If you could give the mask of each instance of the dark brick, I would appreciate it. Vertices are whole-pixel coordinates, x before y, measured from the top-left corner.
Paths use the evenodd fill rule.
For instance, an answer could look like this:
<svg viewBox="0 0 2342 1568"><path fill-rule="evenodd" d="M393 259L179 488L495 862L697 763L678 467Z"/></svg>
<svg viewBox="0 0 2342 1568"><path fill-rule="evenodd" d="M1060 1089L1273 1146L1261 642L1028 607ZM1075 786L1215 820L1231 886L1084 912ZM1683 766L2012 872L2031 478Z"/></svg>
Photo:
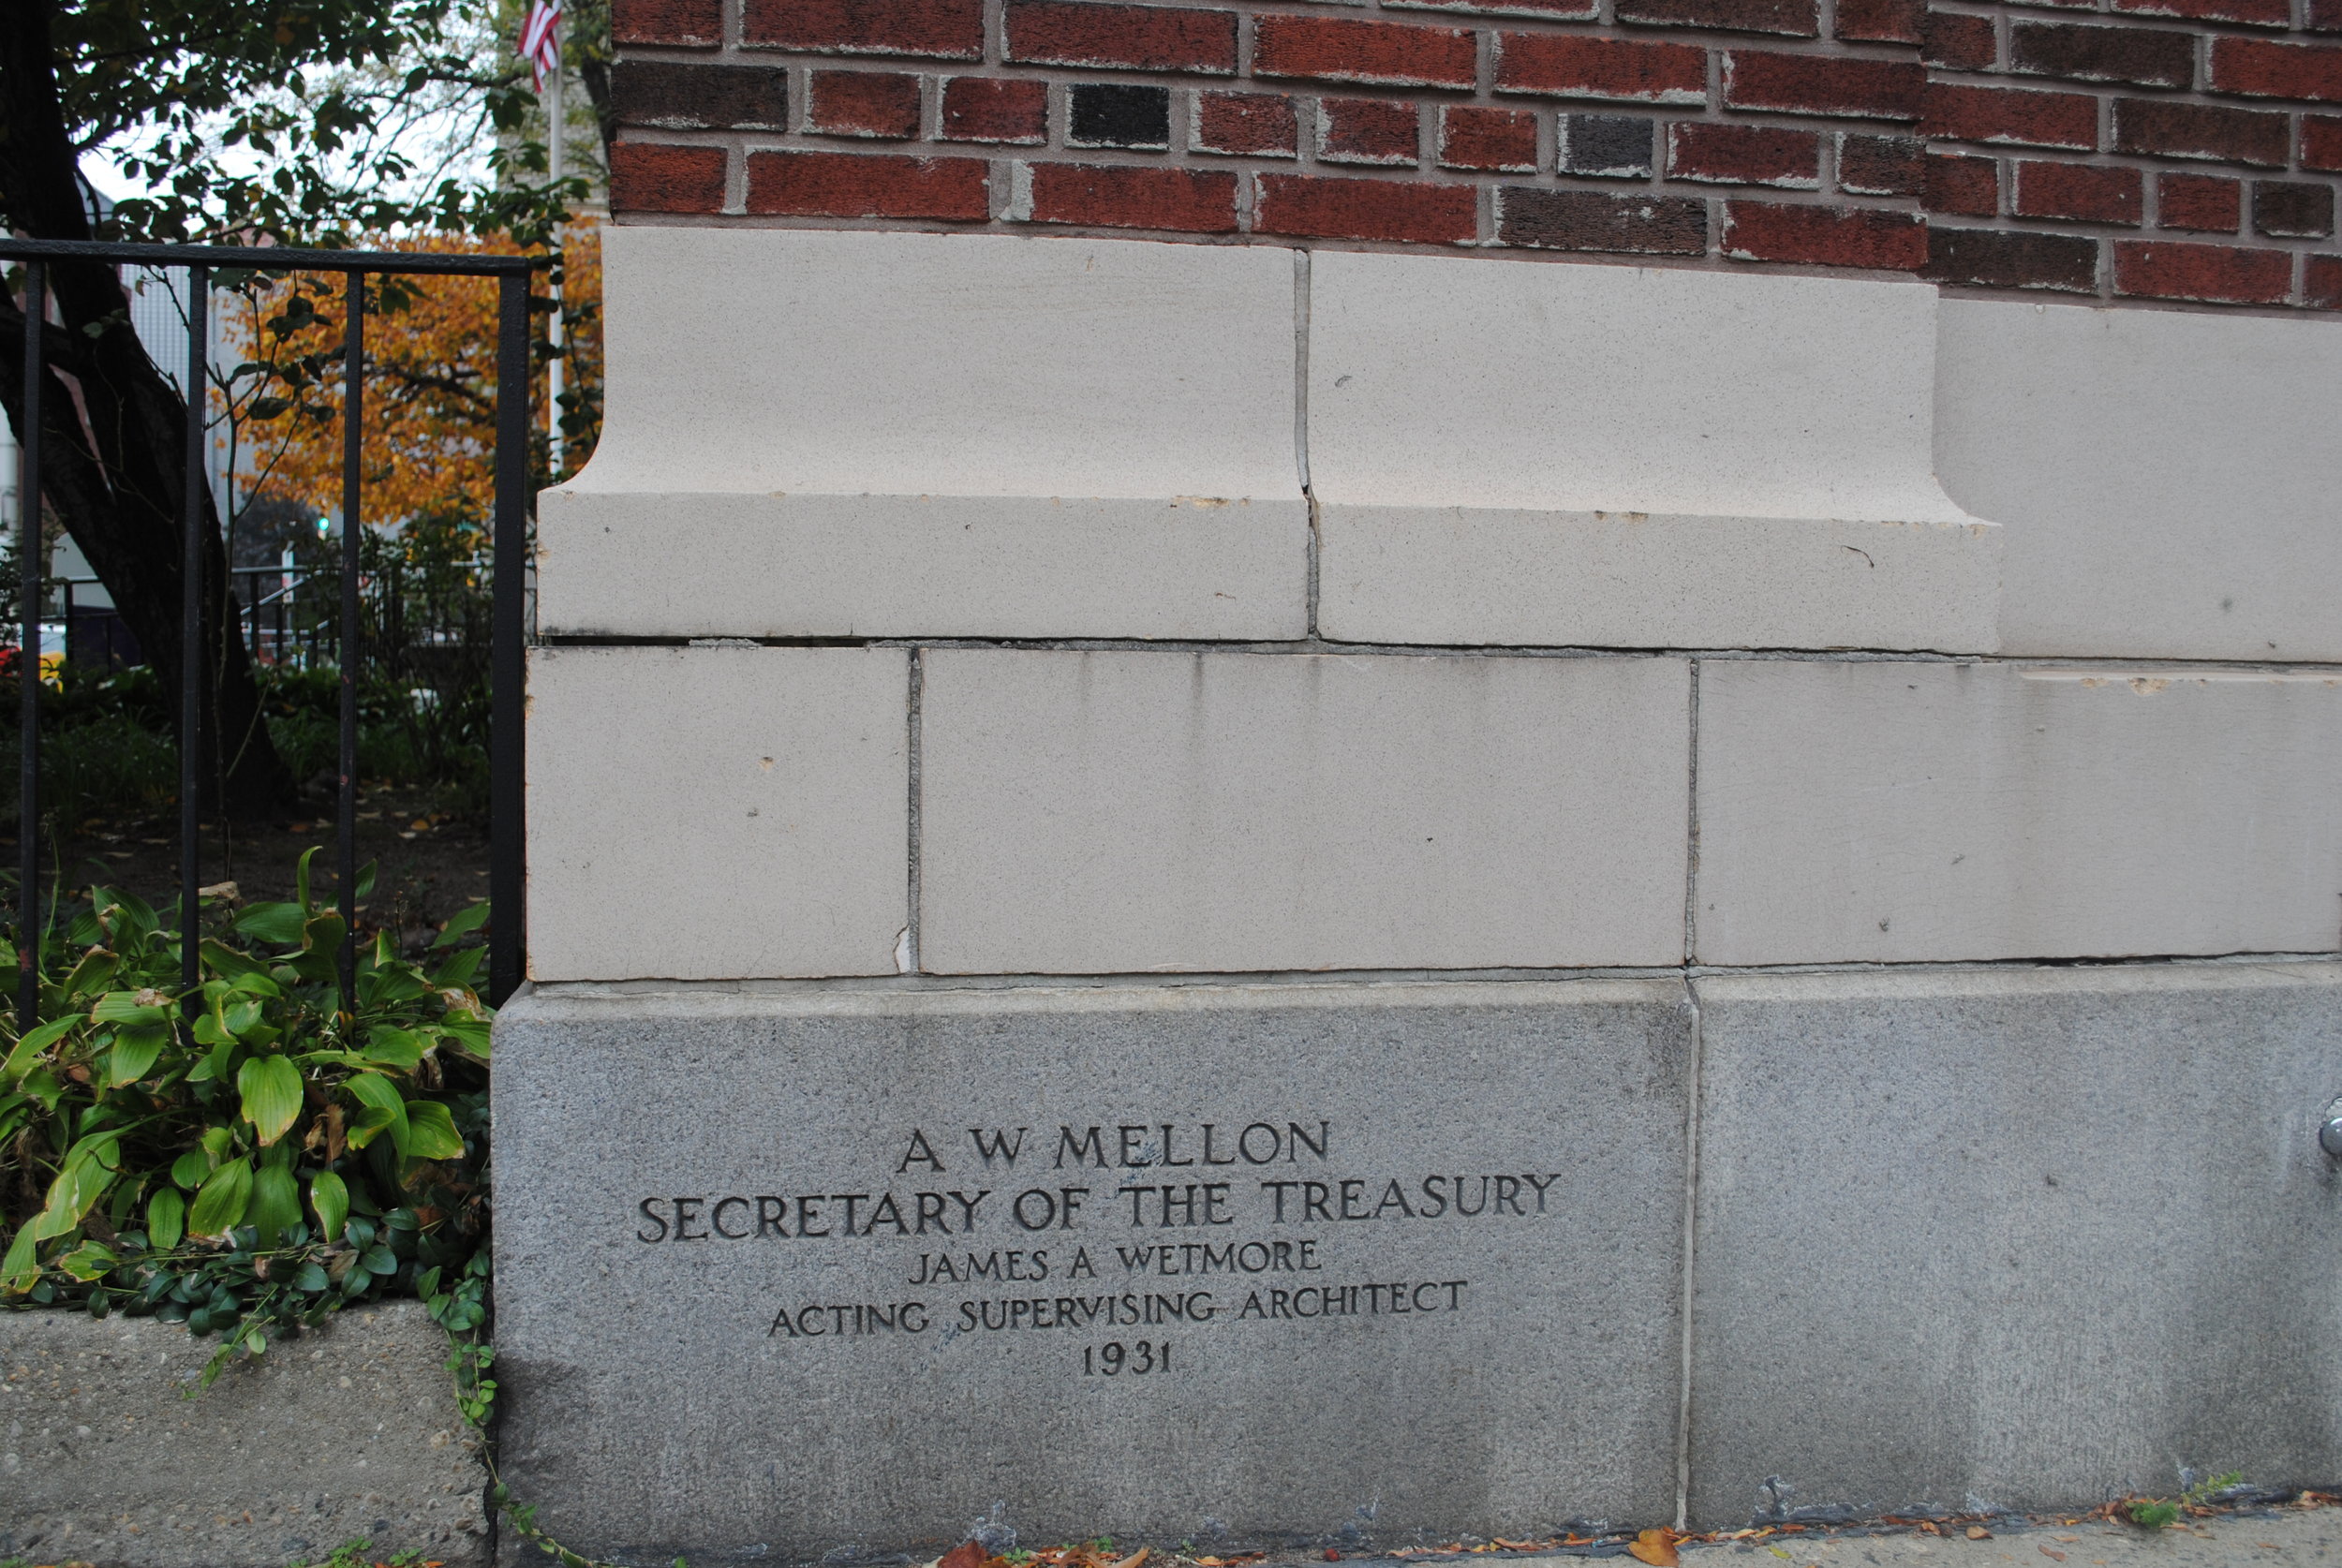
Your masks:
<svg viewBox="0 0 2342 1568"><path fill-rule="evenodd" d="M1467 106L1445 106L1441 111L1438 157L1444 167L1482 170L1534 171L1539 163L1537 112Z"/></svg>
<svg viewBox="0 0 2342 1568"><path fill-rule="evenodd" d="M1937 283L1989 288L2042 289L2086 294L2096 294L2098 242L2087 237L2023 231L1933 228L1929 233L1928 259L1920 275Z"/></svg>
<svg viewBox="0 0 2342 1568"><path fill-rule="evenodd" d="M1839 0L1834 9L1833 31L1838 38L1863 41L1918 43L1922 38L1926 8L1922 0Z"/></svg>
<svg viewBox="0 0 2342 1568"><path fill-rule="evenodd" d="M1997 50L1994 22L1990 18L1931 8L1927 14L1922 36L1922 55L1927 64L1966 71L1990 69L1995 64Z"/></svg>
<svg viewBox="0 0 2342 1568"><path fill-rule="evenodd" d="M1919 129L1930 140L2056 146L2088 150L2097 146L2097 99L2087 95L1980 87L1934 82L1926 89L1926 111Z"/></svg>
<svg viewBox="0 0 2342 1568"><path fill-rule="evenodd" d="M721 147L681 146L620 141L612 148L610 169L610 200L612 211L714 214L723 210L727 155Z"/></svg>
<svg viewBox="0 0 2342 1568"><path fill-rule="evenodd" d="M1907 272L1917 271L1927 259L1926 224L1918 214L1875 209L1734 200L1727 202L1722 251L1734 259L1784 262Z"/></svg>
<svg viewBox="0 0 2342 1568"><path fill-rule="evenodd" d="M808 73L808 129L816 133L885 140L904 140L918 136L921 106L919 79L914 75L895 72L815 69Z"/></svg>
<svg viewBox="0 0 2342 1568"><path fill-rule="evenodd" d="M2342 0L2307 0L2304 24L2305 30L2313 33L2342 33Z"/></svg>
<svg viewBox="0 0 2342 1568"><path fill-rule="evenodd" d="M2281 44L2255 38L2219 37L2213 41L2210 78L2213 90L2247 96L2273 97L2321 102L2342 102L2342 46Z"/></svg>
<svg viewBox="0 0 2342 1568"><path fill-rule="evenodd" d="M2127 154L2201 159L2282 168L2287 160L2289 138L2286 114L2157 99L2117 99L2114 116L2114 150Z"/></svg>
<svg viewBox="0 0 2342 1568"><path fill-rule="evenodd" d="M1169 91L1164 87L1115 84L1076 84L1069 89L1070 110L1068 142L1075 146L1116 147L1159 150L1169 146Z"/></svg>
<svg viewBox="0 0 2342 1568"><path fill-rule="evenodd" d="M2158 227L2190 231L2235 234L2242 225L2242 183L2236 180L2211 176L2168 173L2157 177Z"/></svg>
<svg viewBox="0 0 2342 1568"><path fill-rule="evenodd" d="M1621 22L1807 37L1818 37L1819 23L1817 0L1617 0L1616 16Z"/></svg>
<svg viewBox="0 0 2342 1568"><path fill-rule="evenodd" d="M1465 244L1477 237L1477 186L1468 184L1439 184L1405 179L1326 178L1279 173L1256 174L1255 232L1313 237L1433 244Z"/></svg>
<svg viewBox="0 0 2342 1568"><path fill-rule="evenodd" d="M1814 133L1769 127L1703 122L1677 122L1668 126L1668 179L1714 184L1752 185L1814 190L1819 185L1819 136Z"/></svg>
<svg viewBox="0 0 2342 1568"><path fill-rule="evenodd" d="M2305 259L2304 303L2312 309L2342 309L2342 256L2313 254Z"/></svg>
<svg viewBox="0 0 2342 1568"><path fill-rule="evenodd" d="M2082 165L2051 161L2018 160L2012 168L2012 212L2019 216L2138 226L2143 205L2143 178L2139 170L2130 167Z"/></svg>
<svg viewBox="0 0 2342 1568"><path fill-rule="evenodd" d="M2342 118L2306 114L2302 117L2300 156L2301 168L2334 172L2342 172Z"/></svg>
<svg viewBox="0 0 2342 1568"><path fill-rule="evenodd" d="M2021 74L2044 75L2096 81L2121 81L2153 86L2186 87L2192 83L2196 37L2192 33L2133 27L2095 26L2020 22L2010 29L2011 70Z"/></svg>
<svg viewBox="0 0 2342 1568"><path fill-rule="evenodd" d="M722 42L722 0L613 0L610 12L613 41L619 44L696 47L715 47Z"/></svg>
<svg viewBox="0 0 2342 1568"><path fill-rule="evenodd" d="M1552 20L1593 21L1599 14L1598 0L1383 0L1383 9L1419 9L1541 17Z"/></svg>
<svg viewBox="0 0 2342 1568"><path fill-rule="evenodd" d="M811 52L883 54L974 60L983 57L983 0L744 0L743 38L746 45Z"/></svg>
<svg viewBox="0 0 2342 1568"><path fill-rule="evenodd" d="M1995 216L1999 209L1998 163L1993 158L1969 155L1930 154L1927 157L1922 205L1927 212L1970 216Z"/></svg>
<svg viewBox="0 0 2342 1568"><path fill-rule="evenodd" d="M1917 138L1843 133L1839 138L1836 181L1840 189L1854 195L1918 197L1925 186L1925 143Z"/></svg>
<svg viewBox="0 0 2342 1568"><path fill-rule="evenodd" d="M2216 303L2281 304L2290 291L2292 265L2291 252L2155 240L2122 240L2114 242L2114 291L2127 296Z"/></svg>
<svg viewBox="0 0 2342 1568"><path fill-rule="evenodd" d="M620 126L674 128L782 130L789 129L786 72L778 67L730 67L622 58L612 67L609 81L613 116Z"/></svg>
<svg viewBox="0 0 2342 1568"><path fill-rule="evenodd" d="M2112 0L2115 12L2285 27L2290 24L2290 0Z"/></svg>
<svg viewBox="0 0 2342 1568"><path fill-rule="evenodd" d="M1734 50L1727 53L1724 69L1724 101L1728 107L1782 112L1906 120L1919 119L1925 81L1921 65L1911 62Z"/></svg>
<svg viewBox="0 0 2342 1568"><path fill-rule="evenodd" d="M748 212L759 214L851 217L920 218L980 222L988 219L987 161L972 157L921 158L910 155L803 151L752 152L748 159Z"/></svg>
<svg viewBox="0 0 2342 1568"><path fill-rule="evenodd" d="M1036 223L1114 227L1180 232L1224 233L1236 231L1236 174L1226 170L1200 170L1149 165L1095 166L1036 162L1030 166L1030 205L1028 220Z"/></svg>
<svg viewBox="0 0 2342 1568"><path fill-rule="evenodd" d="M1041 81L967 76L945 80L941 95L941 139L947 141L1020 144L1039 144L1046 139L1046 84Z"/></svg>
<svg viewBox="0 0 2342 1568"><path fill-rule="evenodd" d="M1414 165L1419 162L1418 114L1416 104L1398 100L1326 97L1318 102L1317 154L1325 161L1392 165Z"/></svg>
<svg viewBox="0 0 2342 1568"><path fill-rule="evenodd" d="M1654 171L1654 122L1645 117L1590 113L1571 113L1559 116L1557 162L1561 172L1586 176L1649 178Z"/></svg>
<svg viewBox="0 0 2342 1568"><path fill-rule="evenodd" d="M1006 10L1007 61L1098 67L1233 74L1237 62L1237 14L1231 11L1157 6L1102 4L1094 0L1009 0Z"/></svg>
<svg viewBox="0 0 2342 1568"><path fill-rule="evenodd" d="M1297 156L1297 132L1295 101L1285 95L1215 91L1195 93L1192 113L1190 146L1195 151L1234 155Z"/></svg>
<svg viewBox="0 0 2342 1568"><path fill-rule="evenodd" d="M2334 193L2331 186L2321 183L2255 181L2253 188L2252 211L2254 231L2266 236L2291 238L2324 238L2335 232Z"/></svg>
<svg viewBox="0 0 2342 1568"><path fill-rule="evenodd" d="M1593 252L1699 256L1707 252L1707 204L1701 200L1506 185L1498 189L1498 239L1504 244L1523 247Z"/></svg>
<svg viewBox="0 0 2342 1568"><path fill-rule="evenodd" d="M1497 91L1683 104L1705 103L1707 96L1707 51L1693 44L1646 42L1582 35L1500 33L1495 84Z"/></svg>
<svg viewBox="0 0 2342 1568"><path fill-rule="evenodd" d="M1373 84L1471 87L1476 76L1476 39L1472 31L1314 16L1262 15L1255 20L1253 73L1257 76L1297 78Z"/></svg>

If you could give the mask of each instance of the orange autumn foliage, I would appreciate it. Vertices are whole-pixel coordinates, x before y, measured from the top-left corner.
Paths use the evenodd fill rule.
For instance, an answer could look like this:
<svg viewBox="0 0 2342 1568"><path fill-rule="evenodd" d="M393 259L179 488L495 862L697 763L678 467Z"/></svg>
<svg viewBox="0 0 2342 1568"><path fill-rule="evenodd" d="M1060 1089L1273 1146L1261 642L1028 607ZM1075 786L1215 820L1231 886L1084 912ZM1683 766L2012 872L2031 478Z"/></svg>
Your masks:
<svg viewBox="0 0 2342 1568"><path fill-rule="evenodd" d="M423 275L368 285L364 332L361 516L370 527L425 519L460 525L482 525L491 518L496 436L497 279ZM220 440L232 444L240 493L298 504L322 516L339 514L343 482L342 365L345 282L339 274L299 274L256 284L222 302L231 362L245 365L230 380ZM598 432L601 354L600 229L581 223L564 237L564 475L583 466ZM548 483L546 274L531 278L531 487ZM435 236L383 243L379 249L514 255L515 245L458 236Z"/></svg>

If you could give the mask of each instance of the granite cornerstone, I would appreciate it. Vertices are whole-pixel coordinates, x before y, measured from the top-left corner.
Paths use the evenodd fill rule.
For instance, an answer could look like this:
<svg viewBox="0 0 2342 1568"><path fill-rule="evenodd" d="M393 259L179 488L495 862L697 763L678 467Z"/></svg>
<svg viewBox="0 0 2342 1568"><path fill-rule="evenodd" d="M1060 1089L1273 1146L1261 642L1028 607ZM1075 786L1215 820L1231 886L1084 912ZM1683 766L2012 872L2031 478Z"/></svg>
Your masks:
<svg viewBox="0 0 2342 1568"><path fill-rule="evenodd" d="M1831 1511L2083 1504L2211 1469L2273 1485L2342 1482L2342 1185L2317 1132L2342 1083L2342 259L2327 253L2342 73L2321 8L2249 0L2083 12L1727 0L1119 6L1101 0L640 0L620 7L605 436L586 471L542 497L529 744L529 989L497 1024L497 1279L509 1476L565 1542L632 1561L904 1561L987 1531L1341 1548Z"/></svg>

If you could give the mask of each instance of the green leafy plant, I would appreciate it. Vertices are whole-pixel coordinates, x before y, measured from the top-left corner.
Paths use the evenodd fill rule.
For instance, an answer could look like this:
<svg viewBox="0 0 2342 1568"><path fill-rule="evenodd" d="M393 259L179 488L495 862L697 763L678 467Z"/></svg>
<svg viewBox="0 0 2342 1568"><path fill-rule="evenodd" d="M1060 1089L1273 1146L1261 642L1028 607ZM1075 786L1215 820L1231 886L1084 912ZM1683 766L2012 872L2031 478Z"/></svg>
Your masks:
<svg viewBox="0 0 2342 1568"><path fill-rule="evenodd" d="M2231 1472L2197 1481L2188 1487L2175 1499L2134 1497L2124 1501L2123 1512L2132 1524L2148 1531L2161 1531L2177 1522L2186 1513L2204 1507L2213 1497L2243 1483L2242 1472Z"/></svg>
<svg viewBox="0 0 2342 1568"><path fill-rule="evenodd" d="M428 967L400 957L386 932L358 947L353 1013L340 1012L336 968L344 924L311 895L310 851L300 863L295 901L209 908L214 935L200 935L199 984L180 992L180 939L135 895L99 886L65 935L41 939L40 1026L20 1036L0 1023L0 1195L9 1240L0 1260L0 1300L154 1316L224 1337L204 1383L235 1353L262 1354L273 1335L353 1302L393 1293L445 1296L458 1320L463 1280L485 1323L485 1191L486 1072L491 1013L471 987L484 950L458 944L486 920L482 903L447 923ZM459 1290L438 1288L452 1270Z"/></svg>

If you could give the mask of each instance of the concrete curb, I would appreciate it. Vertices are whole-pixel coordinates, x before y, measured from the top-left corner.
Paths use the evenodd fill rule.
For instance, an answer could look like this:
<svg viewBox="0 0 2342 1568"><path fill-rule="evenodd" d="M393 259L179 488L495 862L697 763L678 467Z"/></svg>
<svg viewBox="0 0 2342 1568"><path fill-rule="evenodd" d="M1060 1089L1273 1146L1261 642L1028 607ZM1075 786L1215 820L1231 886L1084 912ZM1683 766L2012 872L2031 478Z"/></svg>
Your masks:
<svg viewBox="0 0 2342 1568"><path fill-rule="evenodd" d="M413 1548L448 1568L484 1568L494 1553L479 1442L453 1401L443 1335L416 1302L347 1312L254 1360L240 1360L196 1399L184 1398L218 1342L150 1319L95 1319L65 1309L0 1312L0 1557L95 1563L100 1568L271 1568L323 1559L343 1541L363 1537L377 1556Z"/></svg>

